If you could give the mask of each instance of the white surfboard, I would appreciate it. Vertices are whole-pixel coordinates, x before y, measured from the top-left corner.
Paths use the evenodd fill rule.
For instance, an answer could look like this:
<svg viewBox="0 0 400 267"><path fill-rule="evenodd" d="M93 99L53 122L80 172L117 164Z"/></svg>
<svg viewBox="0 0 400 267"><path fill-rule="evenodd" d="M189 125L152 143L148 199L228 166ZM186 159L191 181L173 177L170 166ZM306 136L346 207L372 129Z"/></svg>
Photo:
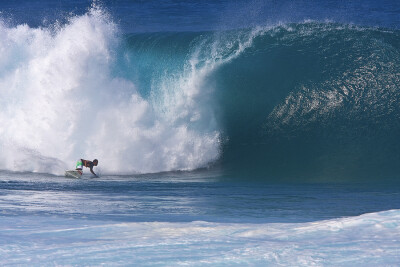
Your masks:
<svg viewBox="0 0 400 267"><path fill-rule="evenodd" d="M65 171L65 176L69 178L75 178L77 179L81 178L82 174L79 171L75 170L69 170Z"/></svg>

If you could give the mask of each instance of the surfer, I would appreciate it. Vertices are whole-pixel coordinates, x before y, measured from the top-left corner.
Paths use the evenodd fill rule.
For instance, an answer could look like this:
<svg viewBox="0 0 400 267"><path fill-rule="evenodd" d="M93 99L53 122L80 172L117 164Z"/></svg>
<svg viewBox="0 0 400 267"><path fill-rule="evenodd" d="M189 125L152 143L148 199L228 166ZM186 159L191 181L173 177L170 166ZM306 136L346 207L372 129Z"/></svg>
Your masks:
<svg viewBox="0 0 400 267"><path fill-rule="evenodd" d="M77 169L82 176L83 171L82 170L83 166L89 168L90 168L90 172L93 174L97 177L93 170L93 167L98 165L98 160L96 159L93 160L93 162L88 160L80 159L79 161L78 159L76 166L76 171Z"/></svg>

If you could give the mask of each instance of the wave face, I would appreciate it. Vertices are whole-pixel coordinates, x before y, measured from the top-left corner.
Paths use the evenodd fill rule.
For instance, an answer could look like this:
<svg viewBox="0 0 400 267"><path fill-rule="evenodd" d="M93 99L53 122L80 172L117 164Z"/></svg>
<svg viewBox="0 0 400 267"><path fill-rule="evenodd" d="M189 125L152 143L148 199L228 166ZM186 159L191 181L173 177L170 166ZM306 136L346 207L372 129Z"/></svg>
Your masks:
<svg viewBox="0 0 400 267"><path fill-rule="evenodd" d="M127 37L125 59L121 55L119 75L131 80L142 88L141 94L163 104L154 105L161 113L168 114L172 109L172 114L187 112L189 106L179 105L179 113L169 99L187 101L176 97L176 77L184 77L201 91L197 97L197 110L202 110L202 120L196 122L196 129L217 129L221 137L221 149L218 162L229 175L248 178L259 178L275 181L291 180L300 181L318 181L381 180L397 178L400 147L397 138L399 130L399 58L400 32L330 23L304 22L273 27L257 27L250 29L220 32L161 34L137 34ZM181 83L180 90L189 84ZM129 62L135 62L134 68Z"/></svg>
<svg viewBox="0 0 400 267"><path fill-rule="evenodd" d="M292 180L345 181L363 179L391 179L399 176L400 144L398 140L400 125L399 93L400 77L400 32L328 23L319 23L309 22L276 27L256 38L253 45L232 64L223 67L215 73L216 83L224 89L217 92L223 112L220 120L229 138L228 142L224 147L223 162L237 172L245 169L251 173L274 180L288 179Z"/></svg>
<svg viewBox="0 0 400 267"><path fill-rule="evenodd" d="M0 25L0 120L1 170L61 173L79 158L99 158L102 173L144 173L177 170L191 170L215 164L242 177L259 177L270 180L316 180L320 181L397 178L400 168L400 146L399 139L400 31L361 27L331 23L306 22L219 32L153 33L121 34L112 19L100 9L92 8L88 13L70 18L67 24L32 29L26 25L11 27L4 23Z"/></svg>

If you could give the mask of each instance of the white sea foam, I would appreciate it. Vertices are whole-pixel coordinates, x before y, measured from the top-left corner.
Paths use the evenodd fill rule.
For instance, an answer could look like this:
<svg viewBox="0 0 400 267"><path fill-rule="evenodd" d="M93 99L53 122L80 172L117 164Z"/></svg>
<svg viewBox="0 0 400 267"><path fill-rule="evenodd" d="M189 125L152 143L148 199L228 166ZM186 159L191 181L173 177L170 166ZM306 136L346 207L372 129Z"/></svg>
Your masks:
<svg viewBox="0 0 400 267"><path fill-rule="evenodd" d="M352 217L305 223L269 223L265 224L192 222L185 223L155 222L109 223L83 220L42 217L2 217L0 225L0 265L12 264L21 266L44 265L101 265L170 266L340 266L396 266L400 260L400 210L392 210Z"/></svg>
<svg viewBox="0 0 400 267"><path fill-rule="evenodd" d="M174 170L179 169L183 170L201 168L219 157L219 133L215 122L200 130L190 125L204 116L208 110L204 101L206 92L200 91L199 80L192 76L190 80L183 83L181 77L168 86L179 88L171 97L161 98L162 104L173 110L173 114L158 112L153 102L145 100L132 82L111 75L111 69L118 40L118 28L101 9L94 7L86 15L71 17L67 24L50 28L31 28L27 25L9 26L0 23L0 168L16 171L30 171L60 174L66 169L73 167L77 158L93 159L98 157L102 173L142 173ZM170 120L176 118L187 117L191 120ZM207 121L213 117L207 112Z"/></svg>
<svg viewBox="0 0 400 267"><path fill-rule="evenodd" d="M118 44L118 28L103 10L94 6L86 15L71 17L69 23L48 28L31 28L25 24L11 27L0 23L0 147L0 169L41 172L60 174L66 169L73 167L77 158L99 158L101 173L143 173L176 170L190 170L205 166L220 156L220 135L211 100L214 87L205 81L210 74L222 65L230 62L252 45L254 38L267 32L269 28L264 28L206 37L195 45L182 73L152 81L151 99L144 99L131 81L113 76L112 69Z"/></svg>

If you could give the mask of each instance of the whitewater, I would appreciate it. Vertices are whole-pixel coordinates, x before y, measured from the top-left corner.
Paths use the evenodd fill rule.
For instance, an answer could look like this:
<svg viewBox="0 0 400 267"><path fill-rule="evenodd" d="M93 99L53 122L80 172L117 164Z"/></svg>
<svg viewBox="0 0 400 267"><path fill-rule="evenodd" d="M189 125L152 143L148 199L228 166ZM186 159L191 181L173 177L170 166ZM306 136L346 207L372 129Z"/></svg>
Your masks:
<svg viewBox="0 0 400 267"><path fill-rule="evenodd" d="M400 143L398 139L400 131L400 36L397 4L388 1L381 4L366 0L355 9L351 3L336 5L336 1L307 3L283 1L279 4L269 1L203 2L61 1L0 3L0 265L7 266L395 266L400 263ZM81 179L69 179L63 176L65 170L72 169L79 158L100 160L94 170L100 177L94 177L85 169Z"/></svg>
<svg viewBox="0 0 400 267"><path fill-rule="evenodd" d="M190 125L202 121L204 107L197 101L202 74L214 66L205 66L199 69L192 62L189 70L170 82L175 87L174 96L165 88L161 88L166 95L154 108L154 100L144 99L138 92L133 82L111 75L118 43L116 26L101 9L92 8L86 15L71 18L69 23L63 26L55 25L51 28L31 28L25 24L10 28L1 24L1 88L2 109L0 123L8 126L1 129L0 138L3 149L1 155L2 169L60 174L72 166L77 158L102 158L102 173L143 173L200 168L215 160L219 152L219 132L211 126L199 132Z"/></svg>
<svg viewBox="0 0 400 267"><path fill-rule="evenodd" d="M34 223L29 222L29 218L20 217L16 220L4 220L0 226L2 239L1 244L2 257L0 264L5 265L30 266L35 265L69 266L84 265L114 265L161 266L293 266L396 266L400 260L399 249L400 211L387 211L379 213L363 215L359 217L298 224L248 224L214 223L197 221L186 223L156 222L138 223L119 223L89 222L82 220L61 220L53 218L37 218ZM4 226L4 223L12 224L12 227ZM51 225L43 228L43 224Z"/></svg>

